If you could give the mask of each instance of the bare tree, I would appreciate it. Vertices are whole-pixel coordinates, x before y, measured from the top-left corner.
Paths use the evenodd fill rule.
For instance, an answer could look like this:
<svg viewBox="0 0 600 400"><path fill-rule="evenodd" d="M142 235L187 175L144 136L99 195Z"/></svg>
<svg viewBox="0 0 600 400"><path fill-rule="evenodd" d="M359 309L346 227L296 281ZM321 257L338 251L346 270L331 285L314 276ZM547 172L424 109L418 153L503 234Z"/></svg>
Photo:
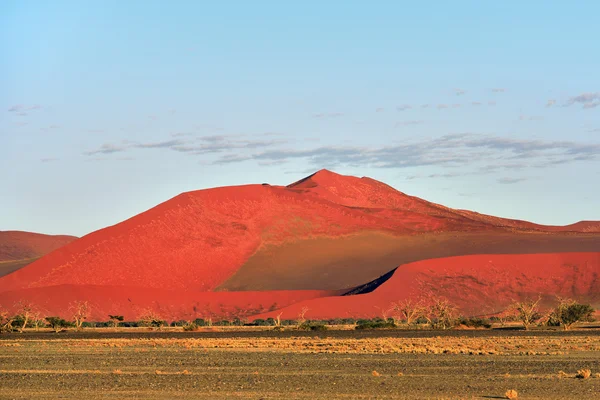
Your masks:
<svg viewBox="0 0 600 400"><path fill-rule="evenodd" d="M396 303L392 303L392 308L395 312L398 318L402 320L406 321L407 325L412 325L420 317L424 314L424 308L421 302L414 302L408 298L404 300Z"/></svg>
<svg viewBox="0 0 600 400"><path fill-rule="evenodd" d="M541 317L539 313L539 304L541 300L541 295L535 300L529 298L523 301L519 302L515 302L513 306L517 313L517 317L523 324L525 330L528 330L530 325L532 324Z"/></svg>
<svg viewBox="0 0 600 400"><path fill-rule="evenodd" d="M514 321L516 317L515 313L515 309L514 306L511 306L507 309L502 311L496 315L497 318L500 323L501 327L505 327L507 322L512 321Z"/></svg>
<svg viewBox="0 0 600 400"><path fill-rule="evenodd" d="M280 327L281 325L281 316L283 313L284 312L280 312L280 313L276 315L275 322L275 326Z"/></svg>
<svg viewBox="0 0 600 400"><path fill-rule="evenodd" d="M393 307L383 308L376 306L374 307L378 309L379 309L383 320L386 321L388 320L390 314L393 310Z"/></svg>
<svg viewBox="0 0 600 400"><path fill-rule="evenodd" d="M90 307L87 301L77 301L72 303L69 308L73 315L72 317L74 321L75 326L77 330L81 330L84 321L88 319L90 311Z"/></svg>
<svg viewBox="0 0 600 400"><path fill-rule="evenodd" d="M33 310L33 306L29 303L23 301L19 301L19 302L15 304L15 308L19 310L20 324L17 328L20 333L24 333L23 332L27 325L34 312Z"/></svg>
<svg viewBox="0 0 600 400"><path fill-rule="evenodd" d="M426 308L425 317L433 328L442 329L449 329L453 327L456 321L458 313L457 307L446 299L433 297L430 301L430 305Z"/></svg>
<svg viewBox="0 0 600 400"><path fill-rule="evenodd" d="M139 318L139 321L143 324L147 326L155 328L160 329L167 323L153 311L150 309L148 309L142 313Z"/></svg>
<svg viewBox="0 0 600 400"><path fill-rule="evenodd" d="M113 328L117 328L120 322L121 322L124 320L124 316L118 315L109 315L109 325L113 327Z"/></svg>
<svg viewBox="0 0 600 400"><path fill-rule="evenodd" d="M298 325L302 325L306 320L305 316L309 309L308 307L304 306L301 310L298 315L298 321L297 319Z"/></svg>
<svg viewBox="0 0 600 400"><path fill-rule="evenodd" d="M14 319L8 311L3 309L0 306L0 332L11 332L13 329L12 322L13 324Z"/></svg>
<svg viewBox="0 0 600 400"><path fill-rule="evenodd" d="M40 311L34 310L31 316L31 323L34 327L36 331L40 331L39 330L40 327L45 325L45 322Z"/></svg>

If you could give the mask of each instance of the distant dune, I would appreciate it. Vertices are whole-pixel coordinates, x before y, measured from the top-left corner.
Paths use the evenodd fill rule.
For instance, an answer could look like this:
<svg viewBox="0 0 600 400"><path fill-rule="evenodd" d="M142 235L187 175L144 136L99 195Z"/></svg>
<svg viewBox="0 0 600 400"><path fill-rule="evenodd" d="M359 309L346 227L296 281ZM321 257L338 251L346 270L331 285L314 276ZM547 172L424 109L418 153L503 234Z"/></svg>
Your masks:
<svg viewBox="0 0 600 400"><path fill-rule="evenodd" d="M0 277L21 268L27 265L41 257L71 242L77 238L73 236L61 235L47 235L36 233L17 231L0 231Z"/></svg>
<svg viewBox="0 0 600 400"><path fill-rule="evenodd" d="M497 299L495 303L462 302L465 312L474 313L501 306L508 299L493 291L501 283L490 278L492 270L504 274L503 282L521 282L510 290L510 298L525 297L539 290L549 296L553 295L558 284L536 285L540 279L565 284L574 280L588 284L590 290L571 293L597 302L600 290L591 282L599 272L600 223L593 221L580 222L565 227L547 226L452 209L405 194L373 179L344 176L323 170L288 186L251 185L210 189L184 193L130 219L87 235L0 279L0 304L10 304L16 297L44 303L44 308L60 315L68 302L87 299L94 304L98 317L119 305L129 318L135 318L140 308L149 308L174 318L203 317L208 311L198 305L210 303L211 316L233 317L229 309L252 303L259 292L263 302L271 302L286 313L294 313L300 300L311 303L313 311L329 308L338 316L362 315L383 306L383 302L430 293L458 299ZM371 293L339 296L394 270L392 277ZM393 282L409 282L413 275L405 275L416 265L438 272L422 275L409 286ZM483 288L470 278L473 270L483 275L489 296L477 297ZM443 287L449 282L465 291L463 296L455 296ZM244 315L263 315L265 311L258 306ZM105 298L115 298L114 306L101 303ZM552 276L546 273L547 262L554 265ZM484 259L498 263L494 270ZM329 302L349 305L331 308ZM361 309L350 305L361 302Z"/></svg>

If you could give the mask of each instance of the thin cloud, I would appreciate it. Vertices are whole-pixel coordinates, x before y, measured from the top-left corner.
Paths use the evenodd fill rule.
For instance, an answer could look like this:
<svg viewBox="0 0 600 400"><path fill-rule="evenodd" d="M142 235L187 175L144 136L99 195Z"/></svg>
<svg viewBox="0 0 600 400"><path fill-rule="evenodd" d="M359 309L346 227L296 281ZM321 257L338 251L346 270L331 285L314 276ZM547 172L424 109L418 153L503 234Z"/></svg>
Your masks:
<svg viewBox="0 0 600 400"><path fill-rule="evenodd" d="M539 116L532 116L524 115L520 115L519 118L520 121L538 121L543 120L543 117Z"/></svg>
<svg viewBox="0 0 600 400"><path fill-rule="evenodd" d="M181 140L170 140L168 141L157 142L151 143L144 143L136 144L132 147L143 148L172 148L172 147L181 145L185 144L185 142Z"/></svg>
<svg viewBox="0 0 600 400"><path fill-rule="evenodd" d="M433 139L382 147L354 146L325 146L301 149L277 148L253 154L252 158L258 161L268 161L302 159L317 165L340 165L358 167L397 168L431 166L450 167L480 166L482 172L486 167L488 171L497 170L549 166L580 161L592 161L600 159L600 144L565 141L551 141L516 139L488 135L464 134L447 135ZM229 157L222 161L231 162Z"/></svg>
<svg viewBox="0 0 600 400"><path fill-rule="evenodd" d="M408 110L412 108L412 106L407 104L405 104L396 107L396 110L401 112L402 111Z"/></svg>
<svg viewBox="0 0 600 400"><path fill-rule="evenodd" d="M461 96L467 93L466 91L462 89L457 88L455 89L454 90L454 94L458 96Z"/></svg>
<svg viewBox="0 0 600 400"><path fill-rule="evenodd" d="M333 112L329 113L323 113L313 114L313 117L322 119L323 118L336 118L344 116L344 113L340 112Z"/></svg>
<svg viewBox="0 0 600 400"><path fill-rule="evenodd" d="M494 93L502 93L506 92L506 89L504 88L493 88L490 90Z"/></svg>
<svg viewBox="0 0 600 400"><path fill-rule="evenodd" d="M213 135L194 138L184 137L163 141L142 143L125 140L118 144L107 143L94 150L83 153L89 156L101 154L110 154L133 149L166 149L193 155L220 153L237 149L259 149L287 143L287 140L281 139L264 140L246 139L241 135Z"/></svg>
<svg viewBox="0 0 600 400"><path fill-rule="evenodd" d="M571 97L568 100L563 106L567 107L574 105L581 105L583 109L589 109L597 107L600 103L600 92L587 92L589 93L584 93L577 96Z"/></svg>
<svg viewBox="0 0 600 400"><path fill-rule="evenodd" d="M383 112L385 109L386 108L380 107L379 107L374 110L378 113Z"/></svg>
<svg viewBox="0 0 600 400"><path fill-rule="evenodd" d="M26 116L28 115L30 111L34 111L43 108L38 104L30 105L18 104L10 107L9 107L7 111L13 113L18 116Z"/></svg>
<svg viewBox="0 0 600 400"><path fill-rule="evenodd" d="M546 106L547 108L552 107L558 102L554 99L549 99L546 104Z"/></svg>
<svg viewBox="0 0 600 400"><path fill-rule="evenodd" d="M43 158L39 160L43 163L47 163L56 161L60 160L57 158Z"/></svg>
<svg viewBox="0 0 600 400"><path fill-rule="evenodd" d="M107 143L106 143L101 146L98 149L86 152L84 154L89 156L101 154L111 154L124 151L129 147L126 145L121 145L121 146L113 144Z"/></svg>
<svg viewBox="0 0 600 400"><path fill-rule="evenodd" d="M513 184L528 180L525 178L501 178L497 180L498 183L503 184Z"/></svg>
<svg viewBox="0 0 600 400"><path fill-rule="evenodd" d="M32 105L28 105L18 104L11 106L8 110L8 112L17 112L17 113L29 111L38 110L42 108L39 104Z"/></svg>
<svg viewBox="0 0 600 400"><path fill-rule="evenodd" d="M409 126L422 124L425 122L422 120L410 120L406 121L395 122L395 127L404 126Z"/></svg>

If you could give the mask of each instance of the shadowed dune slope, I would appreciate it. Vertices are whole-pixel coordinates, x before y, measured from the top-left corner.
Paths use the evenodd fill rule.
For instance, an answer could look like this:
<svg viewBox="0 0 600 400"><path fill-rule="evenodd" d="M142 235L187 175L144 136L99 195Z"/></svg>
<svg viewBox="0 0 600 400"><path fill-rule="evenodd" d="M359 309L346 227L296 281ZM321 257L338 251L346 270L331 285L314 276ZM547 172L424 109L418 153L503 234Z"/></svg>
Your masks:
<svg viewBox="0 0 600 400"><path fill-rule="evenodd" d="M324 290L349 289L375 279L400 265L425 259L477 254L512 254L578 252L590 252L600 249L600 235L573 234L567 235L553 235L542 233L521 233L499 232L465 233L459 232L397 236L376 232L367 232L336 238L318 238L298 241L278 246L261 248L229 279L219 286L218 290L238 291L243 290L270 290L281 289L296 290L317 289Z"/></svg>
<svg viewBox="0 0 600 400"><path fill-rule="evenodd" d="M0 231L0 277L21 268L27 265L41 257L77 239L76 237L64 235L48 235L36 233L20 231Z"/></svg>
<svg viewBox="0 0 600 400"><path fill-rule="evenodd" d="M533 254L519 255L505 254L461 256L420 261L400 266L391 277L372 292L358 295L327 297L300 302L278 311L259 315L255 318L266 318L282 313L281 318L294 320L304 307L308 308L305 317L309 319L325 319L342 317L367 318L382 316L382 310L388 310L393 303L408 299L426 304L434 297L446 298L458 306L462 315L487 315L502 312L514 301L542 296L544 305L550 305L556 295L590 303L600 307L600 252L586 252L588 253Z"/></svg>

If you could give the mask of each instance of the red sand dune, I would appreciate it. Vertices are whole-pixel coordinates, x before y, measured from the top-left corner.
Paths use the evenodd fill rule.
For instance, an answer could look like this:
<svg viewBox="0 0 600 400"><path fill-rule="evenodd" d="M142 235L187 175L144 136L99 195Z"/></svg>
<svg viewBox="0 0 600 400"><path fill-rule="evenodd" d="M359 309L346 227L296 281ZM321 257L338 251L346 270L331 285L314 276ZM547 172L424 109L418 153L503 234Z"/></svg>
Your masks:
<svg viewBox="0 0 600 400"><path fill-rule="evenodd" d="M29 264L38 258L47 254L71 242L77 238L73 236L61 235L47 235L43 234L19 231L0 231L0 277L21 268Z"/></svg>
<svg viewBox="0 0 600 400"><path fill-rule="evenodd" d="M0 262L11 261L33 258L42 256L51 252L78 238L73 236L61 235L48 235L36 233L19 231L0 231Z"/></svg>
<svg viewBox="0 0 600 400"><path fill-rule="evenodd" d="M350 289L376 278L401 264L435 257L442 266L446 257L466 254L505 253L593 252L600 248L600 223L591 221L574 224L567 227L551 227L452 209L407 195L375 180L345 176L323 170L289 186L251 185L210 189L184 193L128 220L92 233L70 243L22 269L0 278L0 304L9 304L15 297L46 293L48 309L59 310L52 303L55 297L74 300L91 298L83 288L97 287L94 293L123 296L134 286L149 293L173 290L181 294L178 301L189 310L199 294L224 290L223 296L253 296L250 292L260 290L277 291ZM172 302L166 296L156 308L170 309ZM62 287L61 296L53 294L56 287Z"/></svg>
<svg viewBox="0 0 600 400"><path fill-rule="evenodd" d="M545 305L552 303L556 296L578 299L600 307L600 252L589 253L534 254L524 255L485 255L463 256L421 261L400 266L389 280L370 293L348 296L326 297L300 302L276 311L259 315L254 318L273 317L281 313L281 319L297 319L303 307L309 308L304 317L310 319L328 319L342 317L369 318L382 316L382 310L389 310L393 303L409 299L427 304L433 298L445 298L455 304L464 315L489 315L503 312L513 301L542 296Z"/></svg>

